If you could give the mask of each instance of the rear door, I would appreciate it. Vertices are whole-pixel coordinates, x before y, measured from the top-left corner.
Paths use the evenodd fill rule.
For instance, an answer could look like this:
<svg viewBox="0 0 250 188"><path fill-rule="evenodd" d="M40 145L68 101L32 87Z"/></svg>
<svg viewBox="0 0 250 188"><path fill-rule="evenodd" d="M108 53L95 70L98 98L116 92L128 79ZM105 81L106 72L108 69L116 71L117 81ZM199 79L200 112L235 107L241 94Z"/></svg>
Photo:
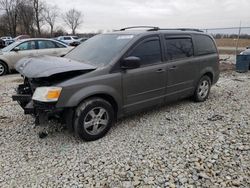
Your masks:
<svg viewBox="0 0 250 188"><path fill-rule="evenodd" d="M146 38L139 42L126 56L127 57L133 56L141 58L141 66L138 68L124 71L122 75L123 92L124 104L124 112L126 113L136 111L140 109L145 108L162 103L164 102L164 98L166 81L166 76L165 72L166 68L162 61L161 48L160 40L158 36L154 36L152 37Z"/></svg>
<svg viewBox="0 0 250 188"><path fill-rule="evenodd" d="M167 101L171 100L185 97L193 92L194 88L195 75L197 75L198 69L198 65L194 59L194 49L193 44L192 37L188 35L166 35L164 40L165 48L164 50L165 58L167 61L167 79L166 92L167 94L166 99Z"/></svg>
<svg viewBox="0 0 250 188"><path fill-rule="evenodd" d="M46 55L55 56L59 56L60 52L60 50L57 46L53 41L45 40L38 40L37 43L38 41L38 46L39 50L38 51L38 55Z"/></svg>

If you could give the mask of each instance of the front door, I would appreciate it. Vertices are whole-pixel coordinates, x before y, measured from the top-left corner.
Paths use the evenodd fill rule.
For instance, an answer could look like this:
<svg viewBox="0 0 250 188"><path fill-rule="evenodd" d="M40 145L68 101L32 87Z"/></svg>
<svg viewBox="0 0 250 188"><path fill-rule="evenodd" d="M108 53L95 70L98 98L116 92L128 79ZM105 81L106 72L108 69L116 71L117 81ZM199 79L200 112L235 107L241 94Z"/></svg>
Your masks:
<svg viewBox="0 0 250 188"><path fill-rule="evenodd" d="M145 108L162 103L163 103L165 94L166 76L165 72L167 66L162 63L161 48L159 37L154 37L146 38L140 42L128 53L126 57L133 56L141 58L141 66L138 68L124 71L122 76L124 105L124 112L126 113L136 111L140 109Z"/></svg>
<svg viewBox="0 0 250 188"><path fill-rule="evenodd" d="M14 51L14 48L13 50L9 52L8 59L9 59L12 66L14 66L17 62L18 61L23 58L26 57L33 57L37 55L37 52L36 45L35 41L27 41L22 43L15 47L19 48L19 51Z"/></svg>

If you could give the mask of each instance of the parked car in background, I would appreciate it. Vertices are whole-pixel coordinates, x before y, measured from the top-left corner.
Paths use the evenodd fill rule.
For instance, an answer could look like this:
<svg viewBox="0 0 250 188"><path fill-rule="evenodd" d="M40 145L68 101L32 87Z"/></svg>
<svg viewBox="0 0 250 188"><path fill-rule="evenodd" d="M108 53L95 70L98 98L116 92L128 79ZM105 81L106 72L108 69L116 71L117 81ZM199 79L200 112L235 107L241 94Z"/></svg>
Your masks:
<svg viewBox="0 0 250 188"><path fill-rule="evenodd" d="M15 41L25 39L32 38L28 35L20 35L15 38L14 39Z"/></svg>
<svg viewBox="0 0 250 188"><path fill-rule="evenodd" d="M80 41L75 41L71 43L70 42L69 46L74 46L75 47L81 44Z"/></svg>
<svg viewBox="0 0 250 188"><path fill-rule="evenodd" d="M76 36L61 36L57 38L59 40L69 45L74 42L79 42L79 38Z"/></svg>
<svg viewBox="0 0 250 188"><path fill-rule="evenodd" d="M72 130L81 138L88 141L98 139L104 136L109 130L116 119L155 106L161 105L165 103L184 98L191 97L198 102L204 102L208 97L210 92L211 86L217 82L219 78L219 54L214 40L211 36L206 34L199 30L191 29L162 29L155 27L146 30L128 30L131 28L125 28L116 32L97 35L75 48L63 58L52 57L48 58L34 58L24 59L18 62L15 69L22 74L24 78L24 83L20 85L17 90L17 95L13 95L13 100L16 100L24 110L26 114L32 114L37 118L38 122L46 123L47 119L53 117L58 118Z"/></svg>
<svg viewBox="0 0 250 188"><path fill-rule="evenodd" d="M7 46L13 43L14 42L13 38L9 36L4 36L6 37L1 37L1 39L5 42L5 46Z"/></svg>
<svg viewBox="0 0 250 188"><path fill-rule="evenodd" d="M242 55L250 55L250 49L247 49L243 51L239 54Z"/></svg>
<svg viewBox="0 0 250 188"><path fill-rule="evenodd" d="M87 38L80 38L79 41L81 43L85 42L85 41L89 39Z"/></svg>
<svg viewBox="0 0 250 188"><path fill-rule="evenodd" d="M58 57L63 56L69 52L73 47L68 46L61 42L49 39L44 39L32 38L30 39L25 39L17 41L10 45L4 48L0 51L0 76L1 76L9 72L14 69L14 66L17 61L24 57L28 57L37 56L43 55L58 56Z"/></svg>
<svg viewBox="0 0 250 188"><path fill-rule="evenodd" d="M0 49L5 47L5 43L1 38L0 41Z"/></svg>

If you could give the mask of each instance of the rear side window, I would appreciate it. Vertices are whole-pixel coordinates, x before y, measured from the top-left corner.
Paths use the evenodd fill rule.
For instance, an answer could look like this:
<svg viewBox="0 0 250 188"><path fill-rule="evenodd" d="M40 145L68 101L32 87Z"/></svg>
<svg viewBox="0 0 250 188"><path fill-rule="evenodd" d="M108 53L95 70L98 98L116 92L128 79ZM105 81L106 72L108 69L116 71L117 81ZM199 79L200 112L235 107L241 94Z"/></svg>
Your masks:
<svg viewBox="0 0 250 188"><path fill-rule="evenodd" d="M138 57L141 59L141 65L148 65L156 63L159 63L161 60L161 52L160 43L159 39L151 39L153 40L148 40L138 45L132 52L129 56L133 56Z"/></svg>
<svg viewBox="0 0 250 188"><path fill-rule="evenodd" d="M38 41L39 50L40 49L46 49L53 48L57 48L54 42L50 41L49 41L41 40L43 41Z"/></svg>
<svg viewBox="0 0 250 188"><path fill-rule="evenodd" d="M165 51L165 55L168 60L172 60L181 59L193 56L194 52L193 48L193 44L191 38L166 38L165 40L165 44L166 48Z"/></svg>
<svg viewBox="0 0 250 188"><path fill-rule="evenodd" d="M55 43L56 47L59 48L65 48L67 47L63 45L63 44L56 42Z"/></svg>
<svg viewBox="0 0 250 188"><path fill-rule="evenodd" d="M197 49L197 55L203 55L215 53L217 52L216 47L213 41L209 36L203 35L195 35L195 37L194 37Z"/></svg>

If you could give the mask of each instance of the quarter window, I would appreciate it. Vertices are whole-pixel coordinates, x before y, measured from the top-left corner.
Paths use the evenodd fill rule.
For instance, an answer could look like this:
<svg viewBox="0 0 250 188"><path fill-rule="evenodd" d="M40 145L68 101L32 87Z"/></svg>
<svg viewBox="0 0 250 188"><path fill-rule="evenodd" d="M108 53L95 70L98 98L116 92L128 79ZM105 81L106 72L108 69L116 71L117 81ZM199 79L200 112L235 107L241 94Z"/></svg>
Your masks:
<svg viewBox="0 0 250 188"><path fill-rule="evenodd" d="M63 45L63 44L56 42L55 43L56 47L59 48L65 48L67 47Z"/></svg>
<svg viewBox="0 0 250 188"><path fill-rule="evenodd" d="M161 61L161 50L160 43L159 39L154 39L145 42L136 47L129 56L133 56L138 57L141 59L141 65L147 65L151 64L158 63Z"/></svg>
<svg viewBox="0 0 250 188"><path fill-rule="evenodd" d="M165 54L167 59L170 60L180 59L189 57L193 56L194 52L193 50L193 46L191 38L177 38L173 39L171 38L167 38L169 39L165 39L165 43L166 47Z"/></svg>
<svg viewBox="0 0 250 188"><path fill-rule="evenodd" d="M209 36L203 35L195 35L195 39L197 48L197 54L200 55L204 55L209 54L216 53L216 47L213 41Z"/></svg>

